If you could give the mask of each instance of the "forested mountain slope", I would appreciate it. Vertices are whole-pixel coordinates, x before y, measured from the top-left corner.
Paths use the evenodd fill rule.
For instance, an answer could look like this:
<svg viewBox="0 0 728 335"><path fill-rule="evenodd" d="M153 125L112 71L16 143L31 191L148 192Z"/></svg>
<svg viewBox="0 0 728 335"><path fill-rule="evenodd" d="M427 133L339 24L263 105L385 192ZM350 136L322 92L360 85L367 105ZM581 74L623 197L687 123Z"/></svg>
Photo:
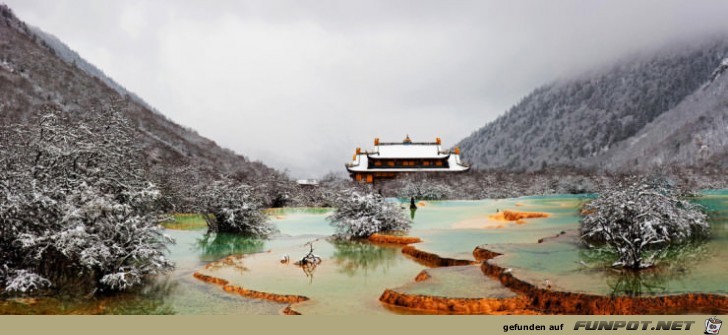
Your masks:
<svg viewBox="0 0 728 335"><path fill-rule="evenodd" d="M0 124L10 124L28 122L32 114L40 112L41 106L50 105L72 115L80 115L91 110L105 110L114 104L130 119L138 133L150 164L175 166L186 165L197 165L220 173L244 175L254 178L278 172L258 162L252 162L230 150L221 147L214 142L199 135L193 130L180 126L157 112L152 111L148 105L106 76L98 69L81 58L58 39L29 26L17 18L7 6L0 4Z"/></svg>
<svg viewBox="0 0 728 335"><path fill-rule="evenodd" d="M728 167L728 58L726 58L711 76L710 81L683 100L680 104L659 116L634 136L620 143L593 161L598 164L613 169L625 167L635 167L647 169L664 165L672 165L722 167Z"/></svg>
<svg viewBox="0 0 728 335"><path fill-rule="evenodd" d="M719 115L720 96L726 96L726 87L717 84L704 86L713 78L713 74L728 54L728 37L719 37L703 42L672 46L654 54L634 56L609 67L571 79L558 81L538 88L525 97L502 116L478 130L460 142L464 160L477 168L493 168L509 170L536 170L556 166L600 168L604 165L611 169L623 169L646 168L658 161L680 165L705 164L725 156L726 147L715 146L718 142L709 140L714 145L708 155L704 149L701 160L685 157L694 153L688 147L699 140L688 134L694 128L670 124L665 120L646 129L649 124L668 111L678 115L681 123L696 123L700 115ZM714 99L709 102L692 102L689 108L704 108L700 113L683 107L676 109L688 96L699 100ZM635 142L636 136L642 136L643 143L654 143L649 148L639 149L627 144ZM681 155L668 160L658 158L670 156L675 146L682 146ZM670 148L664 147L669 144L656 138L660 136L670 137ZM705 87L712 93L698 94ZM707 132L703 136L714 136Z"/></svg>

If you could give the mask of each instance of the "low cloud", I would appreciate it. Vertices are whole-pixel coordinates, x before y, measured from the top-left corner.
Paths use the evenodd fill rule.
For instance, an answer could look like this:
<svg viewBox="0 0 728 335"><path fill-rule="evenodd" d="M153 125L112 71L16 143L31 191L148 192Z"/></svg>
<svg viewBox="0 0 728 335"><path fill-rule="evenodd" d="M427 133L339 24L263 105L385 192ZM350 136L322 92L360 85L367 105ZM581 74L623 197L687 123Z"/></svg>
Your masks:
<svg viewBox="0 0 728 335"><path fill-rule="evenodd" d="M342 169L356 146L370 147L374 137L398 141L408 134L418 141L442 137L450 146L502 113L535 87L615 61L626 54L658 48L672 41L728 30L723 14L728 12L726 1L502 1L377 1L355 2L327 1L219 1L207 6L198 1L132 1L102 2L90 0L11 0L7 2L23 20L59 37L84 57L172 119L229 148L280 169L288 169L295 177L313 177Z"/></svg>

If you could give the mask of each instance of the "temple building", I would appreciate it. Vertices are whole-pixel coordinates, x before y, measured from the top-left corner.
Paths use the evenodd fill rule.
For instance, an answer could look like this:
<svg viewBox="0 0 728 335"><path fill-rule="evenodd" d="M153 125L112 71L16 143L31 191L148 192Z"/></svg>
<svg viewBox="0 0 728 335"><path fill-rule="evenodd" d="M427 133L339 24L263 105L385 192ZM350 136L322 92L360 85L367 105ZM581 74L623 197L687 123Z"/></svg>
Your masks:
<svg viewBox="0 0 728 335"><path fill-rule="evenodd" d="M356 149L352 162L346 164L347 169L354 180L371 184L380 179L395 178L398 174L407 173L436 172L464 172L469 170L469 166L460 161L460 151L457 147L453 150L442 150L441 145L441 139L437 137L435 142L413 142L408 136L401 142L380 142L379 138L375 138L373 151L362 151L360 147Z"/></svg>

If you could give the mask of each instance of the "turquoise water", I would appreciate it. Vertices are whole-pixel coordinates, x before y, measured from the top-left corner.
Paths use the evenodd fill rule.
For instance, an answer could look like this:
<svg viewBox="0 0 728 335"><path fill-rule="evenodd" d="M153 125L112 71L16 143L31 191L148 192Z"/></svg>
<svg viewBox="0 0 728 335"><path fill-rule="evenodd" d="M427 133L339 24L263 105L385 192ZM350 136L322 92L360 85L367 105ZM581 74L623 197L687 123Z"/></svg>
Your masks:
<svg viewBox="0 0 728 335"><path fill-rule="evenodd" d="M415 276L426 268L402 254L400 247L374 245L367 242L336 242L328 238L334 232L326 219L331 209L276 209L268 212L281 233L268 240L254 240L223 234L207 234L203 231L166 230L178 243L170 247L170 256L177 266L175 270L148 287L141 293L82 303L55 302L31 304L0 305L5 313L211 314L278 314L286 305L259 299L252 299L225 292L219 286L197 280L191 274L199 271L229 280L233 284L250 289L274 293L303 295L312 299L293 307L304 314L362 314L393 313L378 302L378 297L386 288L398 288L411 293L465 297L510 296L510 292L482 276L476 266L432 269L432 280L414 283ZM524 197L512 199L469 201L420 201L409 236L418 236L424 241L415 245L418 249L452 258L473 259L472 250L481 244L504 254L493 261L512 270L518 276L540 286L547 278L556 289L603 294L665 294L687 292L707 292L726 293L724 278L728 264L728 190L706 192L694 200L708 209L713 234L709 242L694 250L674 265L659 271L643 272L638 276L620 274L610 270L582 265L589 257L578 244L575 233L579 224L578 208L590 197L568 195ZM511 210L548 213L550 217L527 219L521 224L495 220L492 216L502 210ZM313 242L314 252L323 261L309 274L292 264L308 252L307 242ZM245 254L236 265L202 270L211 262L236 254ZM538 239L556 235L564 230L568 234L539 244ZM282 264L280 258L287 254L292 263Z"/></svg>
<svg viewBox="0 0 728 335"><path fill-rule="evenodd" d="M420 237L424 241L416 247L446 257L464 259L473 259L472 252L476 246L486 244L513 243L534 243L543 237L555 235L564 230L578 227L578 208L588 196L559 196L526 197L510 199L471 201L454 201L428 202L417 210L411 233L411 235ZM502 210L512 210L532 212L546 212L552 216L546 218L526 219L524 224L496 222L488 217Z"/></svg>
<svg viewBox="0 0 728 335"><path fill-rule="evenodd" d="M262 251L267 247L267 243L258 240L252 243L248 240L225 235L218 236L210 235L206 238L203 232L197 231L178 231L168 230L168 234L174 237L177 243L170 248L170 255L176 266L175 270L170 274L160 279L160 281L171 281L177 285L161 299L168 307L171 314L278 314L285 305L264 300L243 298L223 291L217 286L203 283L191 275L208 263L233 253Z"/></svg>
<svg viewBox="0 0 728 335"><path fill-rule="evenodd" d="M593 255L579 246L577 233L572 229L568 234L541 244L506 244L494 246L490 249L505 254L492 261L503 267L510 268L516 276L537 285L542 285L547 278L555 289L577 292L594 293L608 295L654 295L698 292L728 294L728 288L725 284L725 277L728 264L728 190L704 192L702 196L691 200L706 207L711 225L711 237L707 242L689 247L677 254L668 262L664 262L654 268L638 272L618 271L592 261Z"/></svg>
<svg viewBox="0 0 728 335"><path fill-rule="evenodd" d="M470 265L466 266L459 266L440 268L435 268L426 270L431 277L426 280L418 282L411 282L394 289L398 292L415 295L439 296L443 296L451 298L507 298L516 297L517 294L502 286L499 281L483 275L479 265Z"/></svg>
<svg viewBox="0 0 728 335"><path fill-rule="evenodd" d="M413 279L425 267L402 255L400 247L385 247L363 242L336 242L326 238L334 232L325 218L327 213L313 213L296 210L279 210L273 214L273 221L280 230L281 235L266 243L265 252L248 255L232 266L216 267L202 272L227 280L232 284L254 290L282 294L304 295L312 300L293 306L296 310L305 314L329 314L392 313L378 302L378 297L385 289L399 287L406 291L443 296L478 297L507 297L513 293L483 276L477 266L428 270L437 275L430 280L416 284ZM421 237L424 242L416 244L417 248L443 256L462 259L473 259L472 252L475 247L484 243L534 243L543 237L557 234L565 229L574 228L578 224L577 209L586 198L585 196L548 196L498 200L468 201L444 201L420 202L409 235ZM548 212L549 218L525 219L526 223L519 224L495 220L489 216L506 209L533 212ZM304 256L309 249L304 245L313 240L314 253L323 260L309 276L299 266L279 263L286 254L294 261Z"/></svg>
<svg viewBox="0 0 728 335"><path fill-rule="evenodd" d="M325 219L325 214L313 214L292 212L282 212L272 219L281 232L279 236L265 243L266 252L247 255L234 266L206 269L203 273L228 280L231 284L258 291L280 294L304 295L312 300L294 305L295 310L305 314L335 315L340 314L366 314L389 313L379 302L378 298L384 290L412 280L425 267L409 259L401 253L401 247L393 246L382 246L364 242L335 241L328 238L334 232ZM300 267L292 263L303 258L310 250L306 243L313 243L314 254L323 260L308 274ZM279 261L286 255L292 260L287 264L283 264Z"/></svg>

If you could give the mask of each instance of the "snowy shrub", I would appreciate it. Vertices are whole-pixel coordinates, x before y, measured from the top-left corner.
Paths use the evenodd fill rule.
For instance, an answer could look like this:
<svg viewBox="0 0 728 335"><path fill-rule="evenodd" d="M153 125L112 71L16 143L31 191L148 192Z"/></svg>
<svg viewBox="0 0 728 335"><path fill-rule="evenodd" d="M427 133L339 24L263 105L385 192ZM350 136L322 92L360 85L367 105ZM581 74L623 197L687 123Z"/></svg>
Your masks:
<svg viewBox="0 0 728 335"><path fill-rule="evenodd" d="M450 187L443 183L438 182L434 180L422 179L418 180L414 180L414 177L407 177L403 179L402 184L397 193L398 197L403 198L408 198L413 197L419 200L442 200L450 198L453 193L454 193Z"/></svg>
<svg viewBox="0 0 728 335"><path fill-rule="evenodd" d="M144 178L144 171L138 164L138 150L132 136L132 131L122 116L113 110L98 114L83 123L68 123L58 111L46 110L42 116L26 125L1 130L15 133L14 140L2 142L3 155L0 159L0 252L3 271L0 271L0 287L6 292L28 292L45 288L86 293L90 291L123 290L136 286L149 277L173 268L166 255L166 244L172 240L163 235L159 222L159 193L156 187Z"/></svg>
<svg viewBox="0 0 728 335"><path fill-rule="evenodd" d="M679 198L678 193L673 187L664 182L640 179L606 190L596 199L586 204L581 213L585 215L581 221L581 234L583 242L590 247L606 246L617 255L618 259L612 266L636 269L650 267L658 260L666 256L670 247L701 239L709 234L709 225L700 206Z"/></svg>
<svg viewBox="0 0 728 335"><path fill-rule="evenodd" d="M287 206L294 201L297 185L284 174L273 174L262 177L256 180L255 189L256 193L260 199L263 207L274 207L278 208Z"/></svg>
<svg viewBox="0 0 728 335"><path fill-rule="evenodd" d="M204 195L205 201L204 217L211 231L241 234L250 237L266 237L276 232L275 226L269 222L267 215L263 212L264 206L263 201L252 187L228 178L223 178L212 183L207 189Z"/></svg>
<svg viewBox="0 0 728 335"><path fill-rule="evenodd" d="M5 290L9 292L18 292L23 293L33 291L51 286L51 282L35 273L25 270L17 270L8 278Z"/></svg>
<svg viewBox="0 0 728 335"><path fill-rule="evenodd" d="M552 187L555 193L562 194L579 194L592 193L596 191L596 186L589 178L582 176L576 176L569 175L562 177L557 178L559 179L554 179Z"/></svg>
<svg viewBox="0 0 728 335"><path fill-rule="evenodd" d="M341 193L338 197L336 203L336 210L327 218L335 229L335 235L340 238L364 238L378 232L393 231L405 231L410 228L411 222L397 202L386 202L381 195L374 193L351 189Z"/></svg>

